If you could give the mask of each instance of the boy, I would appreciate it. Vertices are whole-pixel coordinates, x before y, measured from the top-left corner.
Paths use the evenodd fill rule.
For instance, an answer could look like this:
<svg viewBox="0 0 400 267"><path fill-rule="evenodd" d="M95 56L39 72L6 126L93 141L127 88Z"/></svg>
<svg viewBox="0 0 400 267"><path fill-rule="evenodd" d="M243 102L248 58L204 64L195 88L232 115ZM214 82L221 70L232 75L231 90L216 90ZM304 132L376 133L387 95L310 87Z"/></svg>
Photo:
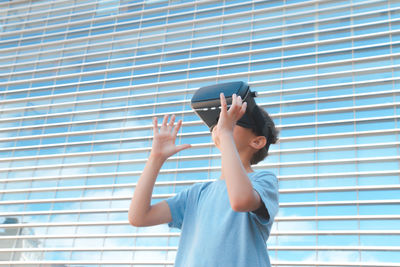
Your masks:
<svg viewBox="0 0 400 267"><path fill-rule="evenodd" d="M175 146L175 139L182 123L181 119L174 127L175 115L168 124L168 116L165 116L159 131L156 117L153 124L154 136L150 157L137 184L128 214L130 223L135 226L147 226L168 223L170 227L176 227L181 229L181 236L175 266L190 267L232 267L236 266L247 267L270 266L266 245L274 218L278 209L278 185L275 175L267 171L254 172L250 166L266 157L269 145L277 140L277 132L273 123L266 112L261 109L261 113L269 123L269 133L268 137L260 135L260 130L239 122L245 113L247 104L241 100L240 96L232 95L232 104L228 111L225 96L221 93L220 98L221 110L217 124L212 129L212 139L221 152L221 176L219 180L212 182L196 184L173 197L151 206L152 191L160 168L167 158L180 151L191 146L187 144Z"/></svg>

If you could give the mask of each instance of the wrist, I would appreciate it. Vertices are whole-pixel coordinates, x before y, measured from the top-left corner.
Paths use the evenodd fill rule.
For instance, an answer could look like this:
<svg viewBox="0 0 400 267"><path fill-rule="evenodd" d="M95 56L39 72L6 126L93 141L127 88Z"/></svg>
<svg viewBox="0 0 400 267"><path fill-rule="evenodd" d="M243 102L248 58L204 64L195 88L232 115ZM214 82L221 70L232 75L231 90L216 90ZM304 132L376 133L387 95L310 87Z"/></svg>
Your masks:
<svg viewBox="0 0 400 267"><path fill-rule="evenodd" d="M162 155L163 154L159 154L151 152L150 151L149 159L148 157L148 162L152 162L150 163L155 164L159 165L158 164L162 165L167 159L168 158Z"/></svg>
<svg viewBox="0 0 400 267"><path fill-rule="evenodd" d="M227 138L233 138L233 131L227 130L220 130L218 133L218 135L220 139L220 141L222 141L226 139Z"/></svg>
<svg viewBox="0 0 400 267"><path fill-rule="evenodd" d="M219 148L221 152L221 153L227 150L228 148L228 152L232 146L235 147L236 147L234 139L233 133L227 132L223 133L222 132L219 136L219 144L220 144Z"/></svg>

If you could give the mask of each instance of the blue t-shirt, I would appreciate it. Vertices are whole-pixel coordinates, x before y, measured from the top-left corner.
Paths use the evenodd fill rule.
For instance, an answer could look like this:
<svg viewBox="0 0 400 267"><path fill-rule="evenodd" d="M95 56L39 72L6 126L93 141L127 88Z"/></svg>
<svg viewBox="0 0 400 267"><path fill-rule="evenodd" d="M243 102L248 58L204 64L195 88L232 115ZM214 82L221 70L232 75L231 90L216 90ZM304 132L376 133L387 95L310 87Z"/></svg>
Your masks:
<svg viewBox="0 0 400 267"><path fill-rule="evenodd" d="M181 235L175 263L176 267L249 267L269 267L270 263L266 245L274 218L278 210L278 182L276 176L268 171L247 173L254 188L260 196L266 208L262 214L254 212L234 212L230 205L225 180L196 184L167 200L171 211L172 219L168 226L181 229Z"/></svg>

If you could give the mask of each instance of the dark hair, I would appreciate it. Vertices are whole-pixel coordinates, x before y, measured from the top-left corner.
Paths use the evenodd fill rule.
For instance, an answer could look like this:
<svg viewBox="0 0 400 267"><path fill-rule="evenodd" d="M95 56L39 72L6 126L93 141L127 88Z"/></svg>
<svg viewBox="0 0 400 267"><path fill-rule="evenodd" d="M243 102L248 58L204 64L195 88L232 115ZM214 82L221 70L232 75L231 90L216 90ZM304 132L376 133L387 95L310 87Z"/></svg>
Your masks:
<svg viewBox="0 0 400 267"><path fill-rule="evenodd" d="M259 108L263 116L267 120L271 122L268 124L269 132L267 140L268 145L265 146L254 153L250 161L250 165L256 164L263 160L268 156L269 144L274 144L278 141L278 137L279 131L277 130L273 121L269 115L262 107ZM253 129L253 131L257 136L262 135Z"/></svg>

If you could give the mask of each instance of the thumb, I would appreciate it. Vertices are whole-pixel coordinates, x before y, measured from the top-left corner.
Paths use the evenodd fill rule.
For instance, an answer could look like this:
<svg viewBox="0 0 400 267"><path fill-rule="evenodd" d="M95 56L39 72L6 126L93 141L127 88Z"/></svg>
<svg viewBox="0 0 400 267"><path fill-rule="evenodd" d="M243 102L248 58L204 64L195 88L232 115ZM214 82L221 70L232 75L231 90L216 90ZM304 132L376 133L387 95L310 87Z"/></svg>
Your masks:
<svg viewBox="0 0 400 267"><path fill-rule="evenodd" d="M176 153L188 148L192 147L192 145L190 144L184 144L176 146Z"/></svg>

